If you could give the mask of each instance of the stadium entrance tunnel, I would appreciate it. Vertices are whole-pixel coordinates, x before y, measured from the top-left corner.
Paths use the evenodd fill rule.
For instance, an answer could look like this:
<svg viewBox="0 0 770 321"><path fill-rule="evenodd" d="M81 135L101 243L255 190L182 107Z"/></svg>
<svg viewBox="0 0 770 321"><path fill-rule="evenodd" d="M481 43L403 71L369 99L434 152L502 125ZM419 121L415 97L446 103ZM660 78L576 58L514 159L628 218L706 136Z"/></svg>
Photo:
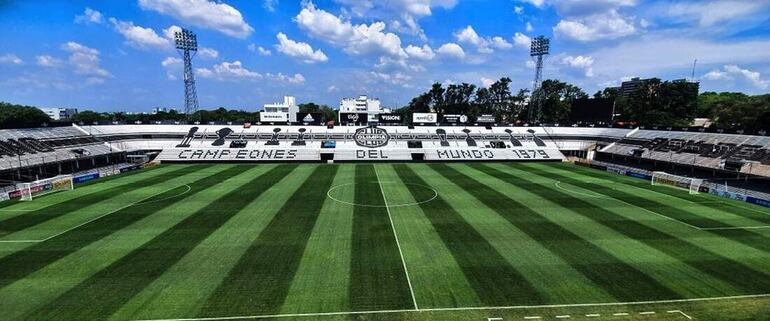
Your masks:
<svg viewBox="0 0 770 321"><path fill-rule="evenodd" d="M425 185L409 183L381 181L383 182L372 181L374 182L356 183L348 183L334 186L328 190L327 197L337 202L353 206L391 208L397 207L418 206L422 204L430 202L438 197L438 192L434 189Z"/></svg>

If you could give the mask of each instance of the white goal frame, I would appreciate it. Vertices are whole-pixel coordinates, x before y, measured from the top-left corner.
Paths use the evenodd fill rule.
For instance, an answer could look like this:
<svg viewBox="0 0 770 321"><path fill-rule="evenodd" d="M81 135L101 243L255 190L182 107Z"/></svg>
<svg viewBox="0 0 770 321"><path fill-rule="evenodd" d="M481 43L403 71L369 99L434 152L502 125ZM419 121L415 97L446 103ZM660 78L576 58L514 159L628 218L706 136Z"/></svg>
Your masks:
<svg viewBox="0 0 770 321"><path fill-rule="evenodd" d="M699 194L700 187L703 183L702 179L693 178L684 176L675 175L660 171L652 172L652 176L651 183L653 186L658 185L665 185L684 189L688 190L690 194Z"/></svg>
<svg viewBox="0 0 770 321"><path fill-rule="evenodd" d="M18 185L21 197L20 201L30 201L34 198L64 190L74 190L74 180L72 175L60 175L55 177L33 181L28 183L22 183Z"/></svg>

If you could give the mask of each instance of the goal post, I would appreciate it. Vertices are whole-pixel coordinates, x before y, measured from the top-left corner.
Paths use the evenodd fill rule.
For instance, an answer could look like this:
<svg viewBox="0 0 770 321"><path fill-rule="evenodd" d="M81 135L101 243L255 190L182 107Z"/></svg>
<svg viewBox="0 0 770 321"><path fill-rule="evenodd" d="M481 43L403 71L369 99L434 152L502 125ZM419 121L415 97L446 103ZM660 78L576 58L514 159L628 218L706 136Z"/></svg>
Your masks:
<svg viewBox="0 0 770 321"><path fill-rule="evenodd" d="M30 201L34 198L60 191L69 190L74 189L73 175L60 175L55 177L33 181L34 182L21 183L19 187L20 193L20 200L25 201Z"/></svg>
<svg viewBox="0 0 770 321"><path fill-rule="evenodd" d="M671 186L688 190L690 194L698 194L703 181L702 179L693 178L689 177L671 174L664 172L657 171L652 173L651 185L664 185Z"/></svg>

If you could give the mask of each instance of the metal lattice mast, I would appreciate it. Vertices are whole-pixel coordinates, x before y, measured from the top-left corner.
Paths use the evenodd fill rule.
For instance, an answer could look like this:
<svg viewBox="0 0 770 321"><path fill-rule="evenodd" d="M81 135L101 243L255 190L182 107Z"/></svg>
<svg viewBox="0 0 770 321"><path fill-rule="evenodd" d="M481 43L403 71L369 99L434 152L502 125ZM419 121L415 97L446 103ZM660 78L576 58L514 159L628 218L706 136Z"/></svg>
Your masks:
<svg viewBox="0 0 770 321"><path fill-rule="evenodd" d="M191 30L183 29L180 31L175 32L175 39L176 49L178 49L183 58L184 68L184 74L183 76L185 92L185 111L188 122L191 118L199 108L197 96L195 80L192 65L192 59L197 50L197 37Z"/></svg>
<svg viewBox="0 0 770 321"><path fill-rule="evenodd" d="M543 100L542 93L538 90L541 88L543 80L542 78L544 57L549 54L550 46L550 40L543 36L538 36L531 41L531 50L530 55L535 59L536 63L535 79L534 80L528 119L530 123L536 122L540 110L541 110Z"/></svg>

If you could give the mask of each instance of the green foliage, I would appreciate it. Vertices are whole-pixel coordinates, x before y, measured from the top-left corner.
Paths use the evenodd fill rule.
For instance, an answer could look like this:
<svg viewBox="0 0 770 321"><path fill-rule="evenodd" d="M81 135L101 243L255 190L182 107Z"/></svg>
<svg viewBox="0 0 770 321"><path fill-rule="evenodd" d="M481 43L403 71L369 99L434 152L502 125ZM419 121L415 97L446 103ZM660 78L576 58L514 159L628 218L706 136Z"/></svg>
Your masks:
<svg viewBox="0 0 770 321"><path fill-rule="evenodd" d="M618 108L621 112L620 118L625 121L650 126L689 126L697 113L697 87L687 82L671 82L653 78L640 84L638 88L627 97L621 98L617 101Z"/></svg>
<svg viewBox="0 0 770 321"><path fill-rule="evenodd" d="M542 103L537 119L543 123L560 123L569 120L571 104L573 100L581 98L588 98L588 95L576 86L556 80L544 80L541 87L532 95L537 99L541 99Z"/></svg>
<svg viewBox="0 0 770 321"><path fill-rule="evenodd" d="M36 107L22 105L18 105L4 102L0 102L0 128L15 128L34 127L41 126L42 124L50 122L51 120L46 114Z"/></svg>

